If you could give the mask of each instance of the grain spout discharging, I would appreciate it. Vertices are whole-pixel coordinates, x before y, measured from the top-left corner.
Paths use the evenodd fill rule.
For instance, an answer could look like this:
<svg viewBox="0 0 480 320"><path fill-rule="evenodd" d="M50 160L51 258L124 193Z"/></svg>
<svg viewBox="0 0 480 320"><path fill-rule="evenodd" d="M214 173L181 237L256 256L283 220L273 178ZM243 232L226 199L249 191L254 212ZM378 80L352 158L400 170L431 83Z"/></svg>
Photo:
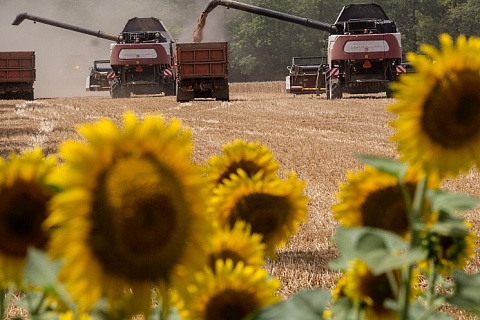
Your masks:
<svg viewBox="0 0 480 320"><path fill-rule="evenodd" d="M203 36L203 30L206 20L208 13L209 12L202 12L202 13L199 18L198 18L196 27L193 33L193 42L202 42Z"/></svg>

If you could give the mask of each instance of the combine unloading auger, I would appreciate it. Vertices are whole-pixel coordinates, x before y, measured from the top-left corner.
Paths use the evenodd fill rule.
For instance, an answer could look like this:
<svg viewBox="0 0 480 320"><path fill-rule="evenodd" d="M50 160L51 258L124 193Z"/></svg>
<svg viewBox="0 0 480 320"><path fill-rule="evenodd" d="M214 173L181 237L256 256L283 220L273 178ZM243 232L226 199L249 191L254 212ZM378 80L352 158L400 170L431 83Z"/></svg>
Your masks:
<svg viewBox="0 0 480 320"><path fill-rule="evenodd" d="M323 22L280 12L264 8L242 3L236 1L220 0L211 0L204 9L197 23L197 28L195 29L193 38L195 42L201 42L203 37L202 35L202 31L207 15L218 6L223 6L228 9L230 8L268 17L297 24L331 33L337 32L336 26Z"/></svg>
<svg viewBox="0 0 480 320"><path fill-rule="evenodd" d="M12 24L17 25L21 24L25 19L30 20L34 22L38 22L57 27L77 32L82 33L109 40L114 41L118 43L122 41L122 37L119 35L115 35L103 32L104 31L97 31L81 27L44 18L36 16L26 13L18 14Z"/></svg>

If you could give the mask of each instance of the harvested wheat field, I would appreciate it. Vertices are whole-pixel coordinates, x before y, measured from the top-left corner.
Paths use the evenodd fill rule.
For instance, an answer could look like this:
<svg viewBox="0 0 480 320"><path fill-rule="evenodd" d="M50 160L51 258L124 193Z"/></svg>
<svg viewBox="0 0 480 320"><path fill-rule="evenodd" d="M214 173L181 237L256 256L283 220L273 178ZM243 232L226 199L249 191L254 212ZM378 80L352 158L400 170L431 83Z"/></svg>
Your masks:
<svg viewBox="0 0 480 320"><path fill-rule="evenodd" d="M384 94L374 95L345 95L344 99L329 101L323 96L285 94L283 81L262 83L231 83L230 102L198 100L187 103L177 103L175 97L137 96L127 99L112 99L108 96L38 99L32 102L0 100L1 129L0 134L0 156L6 157L12 152L19 152L39 145L46 154L54 154L64 139L77 139L76 126L81 123L94 122L105 116L120 121L125 111L132 111L140 116L149 113L161 114L167 119L178 118L193 131L194 143L194 161L200 163L221 152L223 145L236 139L260 142L272 150L280 164L280 172L294 171L307 185L306 192L309 198L309 218L287 247L281 249L276 260L268 262L266 268L282 282L281 296L287 297L303 289L320 287L333 288L338 273L328 270L328 263L338 255L332 240L335 226L331 213L339 183L345 182L347 170L361 169L362 165L354 156L359 153L390 157L396 157L396 148L389 140L394 131L388 124L395 116L384 109L395 100L384 98ZM445 181L444 188L480 196L480 174L473 170L468 174L456 180ZM466 218L471 221L476 232L480 229L479 208L466 214ZM480 258L477 250L475 259L468 264L467 269L472 272L480 272Z"/></svg>

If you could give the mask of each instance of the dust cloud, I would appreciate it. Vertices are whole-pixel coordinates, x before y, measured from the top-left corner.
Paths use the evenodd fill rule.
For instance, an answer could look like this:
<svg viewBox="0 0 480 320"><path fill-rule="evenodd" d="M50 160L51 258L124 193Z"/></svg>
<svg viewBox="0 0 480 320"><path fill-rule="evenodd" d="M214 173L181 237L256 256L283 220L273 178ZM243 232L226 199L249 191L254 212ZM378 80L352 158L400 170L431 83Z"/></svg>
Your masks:
<svg viewBox="0 0 480 320"><path fill-rule="evenodd" d="M120 34L126 22L133 17L156 17L163 21L177 42L191 42L196 20L209 0L195 2L187 8L175 4L176 1L156 0L147 0L135 2L128 1L108 0L101 1L91 0L74 1L62 0L0 0L0 51L35 51L36 57L36 67L35 98L42 98L84 96L100 95L108 97L109 92L87 92L85 88L86 80L94 60L109 59L111 41L41 23L35 23L30 20L24 20L18 27L11 24L18 14L23 12L42 17L97 31L102 31L112 34ZM224 22L225 13L218 13L212 12L204 32L204 41L225 41Z"/></svg>

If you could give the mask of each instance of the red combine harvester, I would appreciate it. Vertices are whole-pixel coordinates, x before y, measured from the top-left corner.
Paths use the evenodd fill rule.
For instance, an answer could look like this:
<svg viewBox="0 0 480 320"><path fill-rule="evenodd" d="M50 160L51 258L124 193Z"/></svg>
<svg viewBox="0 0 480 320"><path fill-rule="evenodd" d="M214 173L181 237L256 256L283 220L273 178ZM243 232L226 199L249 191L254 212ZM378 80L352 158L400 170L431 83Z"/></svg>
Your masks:
<svg viewBox="0 0 480 320"><path fill-rule="evenodd" d="M391 20L380 6L374 3L356 4L351 4L344 6L335 23L331 24L242 3L236 1L218 0L211 0L203 10L202 17L206 15L219 5L228 8L236 9L301 25L329 33L328 42L327 63L319 66L317 76L318 90L322 89L326 91L327 99L342 98L344 92L353 94L386 92L386 97L392 97L390 83L396 81L398 74L402 72L401 64L402 58L401 35L397 30L395 22Z"/></svg>
<svg viewBox="0 0 480 320"><path fill-rule="evenodd" d="M175 95L175 82L173 68L173 38L161 20L154 18L133 18L128 21L120 35L115 35L76 26L24 13L20 13L11 24L18 25L26 19L73 31L116 42L110 47L110 63L114 74L110 78L110 93L112 98L129 97L133 94L163 94L167 96Z"/></svg>

